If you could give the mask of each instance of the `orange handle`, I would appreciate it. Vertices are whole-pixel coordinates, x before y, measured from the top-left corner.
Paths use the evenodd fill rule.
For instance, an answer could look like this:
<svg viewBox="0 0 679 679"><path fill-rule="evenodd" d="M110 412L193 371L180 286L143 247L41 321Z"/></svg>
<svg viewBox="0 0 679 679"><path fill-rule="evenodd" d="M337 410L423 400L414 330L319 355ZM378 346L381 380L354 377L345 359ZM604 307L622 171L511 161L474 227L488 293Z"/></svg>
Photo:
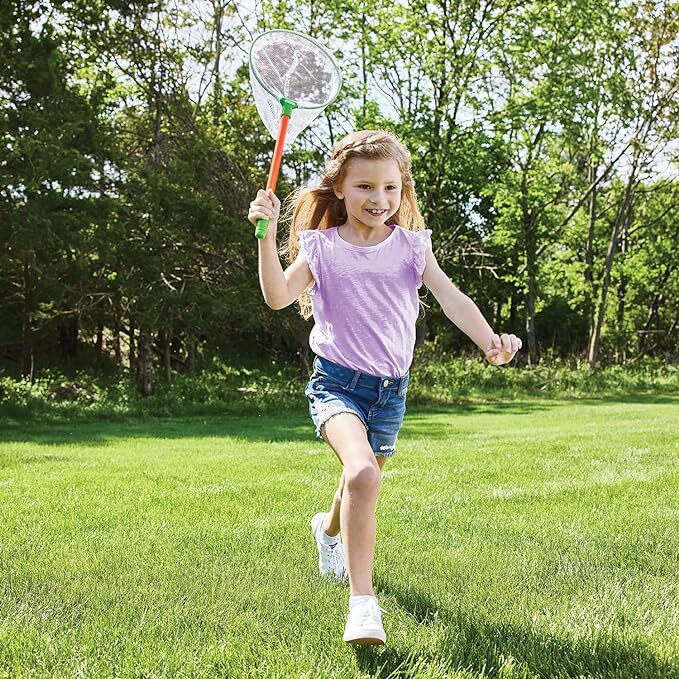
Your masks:
<svg viewBox="0 0 679 679"><path fill-rule="evenodd" d="M283 113L281 120L273 157L267 183L267 189L275 190L280 169L287 130L290 116ZM256 226L255 235L259 240L266 236L269 220L265 219L259 219Z"/></svg>

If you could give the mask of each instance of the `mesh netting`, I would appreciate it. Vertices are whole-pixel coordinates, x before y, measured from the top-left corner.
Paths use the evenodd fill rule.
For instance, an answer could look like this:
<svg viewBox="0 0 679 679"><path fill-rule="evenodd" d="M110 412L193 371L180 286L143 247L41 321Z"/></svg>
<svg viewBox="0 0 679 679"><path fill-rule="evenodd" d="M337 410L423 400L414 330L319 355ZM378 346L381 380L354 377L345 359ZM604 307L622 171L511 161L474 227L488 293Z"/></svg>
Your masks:
<svg viewBox="0 0 679 679"><path fill-rule="evenodd" d="M277 138L281 115L281 96L298 104L291 114L286 139L286 146L290 145L295 139L336 97L341 85L341 75L338 67L330 53L312 38L292 31L274 30L258 36L253 43L250 52L250 79L257 109L267 129L273 138Z"/></svg>

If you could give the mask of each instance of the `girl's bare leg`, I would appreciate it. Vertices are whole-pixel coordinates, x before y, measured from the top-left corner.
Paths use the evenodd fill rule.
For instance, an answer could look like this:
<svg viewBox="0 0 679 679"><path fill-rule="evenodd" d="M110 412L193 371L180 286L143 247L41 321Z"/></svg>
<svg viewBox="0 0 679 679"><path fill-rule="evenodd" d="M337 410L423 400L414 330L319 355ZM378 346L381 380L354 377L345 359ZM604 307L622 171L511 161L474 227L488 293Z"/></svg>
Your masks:
<svg viewBox="0 0 679 679"><path fill-rule="evenodd" d="M340 508L344 489L345 477L343 471L340 477L339 483L330 508L328 512L324 526L324 532L329 536L336 536L340 531ZM388 458L385 456L375 456L375 458L381 471L382 470Z"/></svg>
<svg viewBox="0 0 679 679"><path fill-rule="evenodd" d="M350 595L373 595L372 579L376 534L375 508L381 485L381 466L369 445L365 428L357 416L349 413L342 413L333 417L324 425L322 433L340 459L344 468L331 510L330 519L325 527L327 534L332 535L337 526L336 519L337 505L339 505L339 516L344 545L345 561L349 577Z"/></svg>
<svg viewBox="0 0 679 679"><path fill-rule="evenodd" d="M326 517L326 521L324 525L324 532L330 536L336 536L340 531L340 509L345 480L344 471L343 471L340 478L337 490L335 492L331 506Z"/></svg>

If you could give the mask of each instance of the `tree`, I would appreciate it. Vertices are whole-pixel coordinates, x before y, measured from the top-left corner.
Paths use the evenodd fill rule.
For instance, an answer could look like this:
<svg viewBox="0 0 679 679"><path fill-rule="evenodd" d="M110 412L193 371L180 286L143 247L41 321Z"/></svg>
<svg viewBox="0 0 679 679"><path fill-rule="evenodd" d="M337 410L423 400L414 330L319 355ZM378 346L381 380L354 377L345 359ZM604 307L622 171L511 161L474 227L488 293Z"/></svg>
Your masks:
<svg viewBox="0 0 679 679"><path fill-rule="evenodd" d="M623 241L632 221L636 195L642 173L651 171L652 163L659 150L659 142L676 138L677 126L677 108L676 99L679 92L679 72L676 67L676 50L679 45L679 2L649 2L628 7L628 15L630 35L634 43L636 60L629 76L628 85L631 92L635 126L631 144L631 155L624 191L613 222L602 274L595 322L589 347L588 360L591 368L597 364L599 357L599 344L604 322L612 268L621 235Z"/></svg>
<svg viewBox="0 0 679 679"><path fill-rule="evenodd" d="M110 205L100 191L98 179L110 154L110 135L104 117L106 97L112 83L105 78L95 83L88 80L86 63L73 47L69 26L56 25L40 3L7 2L0 9L1 52L0 58L0 133L4 142L3 161L0 165L0 242L3 248L0 263L0 284L6 292L7 314L20 323L21 372L27 379L33 379L35 342L59 320L63 347L73 349L73 333L77 336L78 304L83 277L87 269L87 253L92 227L105 218Z"/></svg>

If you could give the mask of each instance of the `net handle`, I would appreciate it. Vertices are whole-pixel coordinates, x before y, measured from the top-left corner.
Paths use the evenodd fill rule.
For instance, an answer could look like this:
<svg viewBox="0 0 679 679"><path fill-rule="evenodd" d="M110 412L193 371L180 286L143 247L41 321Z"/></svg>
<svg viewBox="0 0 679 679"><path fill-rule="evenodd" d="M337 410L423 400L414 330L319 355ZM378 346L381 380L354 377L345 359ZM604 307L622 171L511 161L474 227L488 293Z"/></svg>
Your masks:
<svg viewBox="0 0 679 679"><path fill-rule="evenodd" d="M279 174L288 126L293 109L298 106L293 102L281 97L282 111L278 135L270 168L266 189L275 191ZM255 230L255 237L262 240L267 234L269 219L260 218L257 222Z"/></svg>

